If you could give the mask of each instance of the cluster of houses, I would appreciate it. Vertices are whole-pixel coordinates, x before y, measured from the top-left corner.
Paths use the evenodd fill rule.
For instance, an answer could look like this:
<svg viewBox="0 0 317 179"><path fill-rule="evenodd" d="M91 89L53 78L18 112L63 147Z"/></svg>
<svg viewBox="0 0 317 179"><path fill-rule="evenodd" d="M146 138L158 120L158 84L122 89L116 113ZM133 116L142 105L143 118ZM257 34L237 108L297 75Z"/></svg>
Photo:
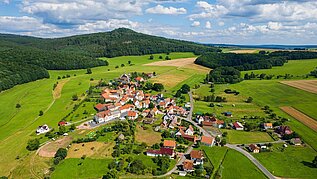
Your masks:
<svg viewBox="0 0 317 179"><path fill-rule="evenodd" d="M177 106L175 100L171 98L164 98L162 94L153 95L146 93L142 90L137 89L145 80L141 77L137 77L133 80L131 80L131 74L123 74L119 79L117 79L118 85L112 88L107 88L103 90L101 94L101 98L104 102L96 105L95 108L98 112L94 118L94 123L102 123L110 121L116 119L127 119L134 120L141 116L145 118L152 118L163 111L170 116L181 115L186 115L187 111L182 107ZM148 74L146 75L150 78L154 75Z"/></svg>
<svg viewBox="0 0 317 179"><path fill-rule="evenodd" d="M199 150L194 150L189 153L189 156L185 156L186 158L180 167L180 175L184 176L188 173L190 173L194 171L195 170L195 166L203 164L203 160L204 156L203 157L203 152ZM162 147L159 149L153 150L151 149L146 151L146 155L149 156L153 157L162 156L167 156L171 158L171 159L176 157L177 155L176 151L175 153L176 145L177 147L176 141L170 140L164 140Z"/></svg>

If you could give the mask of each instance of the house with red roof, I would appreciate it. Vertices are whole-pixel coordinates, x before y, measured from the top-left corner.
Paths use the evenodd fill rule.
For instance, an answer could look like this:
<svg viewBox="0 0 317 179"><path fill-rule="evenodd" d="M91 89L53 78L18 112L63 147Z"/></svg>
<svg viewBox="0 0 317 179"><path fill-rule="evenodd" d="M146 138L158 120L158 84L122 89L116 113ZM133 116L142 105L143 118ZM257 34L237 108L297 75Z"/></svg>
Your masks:
<svg viewBox="0 0 317 179"><path fill-rule="evenodd" d="M190 152L190 157L194 164L194 165L198 165L203 164L203 157L204 159L203 152L200 150L194 150Z"/></svg>
<svg viewBox="0 0 317 179"><path fill-rule="evenodd" d="M104 104L98 103L100 104L97 104L94 108L99 112L106 110L107 110L107 106L109 106L109 104Z"/></svg>
<svg viewBox="0 0 317 179"><path fill-rule="evenodd" d="M251 152L255 153L259 153L260 151L260 147L258 147L258 146L254 144L250 144L248 147L250 151Z"/></svg>
<svg viewBox="0 0 317 179"><path fill-rule="evenodd" d="M183 163L182 167L185 172L193 172L194 170L194 162L191 160L185 160Z"/></svg>
<svg viewBox="0 0 317 179"><path fill-rule="evenodd" d="M233 128L236 130L244 130L244 126L239 122L234 122L233 124Z"/></svg>
<svg viewBox="0 0 317 179"><path fill-rule="evenodd" d="M128 111L127 115L128 119L133 120L137 119L138 117L138 113L135 111Z"/></svg>
<svg viewBox="0 0 317 179"><path fill-rule="evenodd" d="M138 76L138 77L135 78L135 81L140 82L144 82L145 81L143 77Z"/></svg>
<svg viewBox="0 0 317 179"><path fill-rule="evenodd" d="M172 140L164 140L163 145L164 148L168 148L175 149L176 147L176 142Z"/></svg>
<svg viewBox="0 0 317 179"><path fill-rule="evenodd" d="M211 147L213 146L215 142L215 138L210 136L202 136L201 139L201 144L204 145Z"/></svg>
<svg viewBox="0 0 317 179"><path fill-rule="evenodd" d="M158 150L147 150L146 155L149 156L153 157L162 156L170 156L168 157L173 158L175 155L175 153L173 149L169 148L161 148Z"/></svg>

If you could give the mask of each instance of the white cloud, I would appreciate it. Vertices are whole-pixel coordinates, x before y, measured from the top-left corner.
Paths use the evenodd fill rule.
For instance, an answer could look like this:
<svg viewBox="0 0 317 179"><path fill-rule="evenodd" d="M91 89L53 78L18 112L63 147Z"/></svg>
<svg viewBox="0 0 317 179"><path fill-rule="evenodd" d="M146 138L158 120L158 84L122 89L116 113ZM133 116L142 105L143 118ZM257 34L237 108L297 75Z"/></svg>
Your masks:
<svg viewBox="0 0 317 179"><path fill-rule="evenodd" d="M45 22L56 23L69 23L78 24L90 20L101 20L117 18L127 18L133 15L138 15L142 14L142 7L148 3L146 1L136 0L132 1L120 0L84 0L86 1L78 0L71 1L61 0L56 0L52 1L44 0L24 0L21 6L22 11L39 17L44 19Z"/></svg>
<svg viewBox="0 0 317 179"><path fill-rule="evenodd" d="M10 2L10 0L4 0L0 1L1 2L6 3L4 4L9 4Z"/></svg>
<svg viewBox="0 0 317 179"><path fill-rule="evenodd" d="M205 26L207 29L211 29L211 22L209 21L207 21L205 25Z"/></svg>
<svg viewBox="0 0 317 179"><path fill-rule="evenodd" d="M188 11L184 8L167 7L165 7L161 5L157 5L157 6L150 8L146 9L145 13L156 14L162 14L175 15L186 14L187 12Z"/></svg>
<svg viewBox="0 0 317 179"><path fill-rule="evenodd" d="M222 21L220 21L219 23L218 21L218 26L220 26L220 27L225 25L226 24Z"/></svg>
<svg viewBox="0 0 317 179"><path fill-rule="evenodd" d="M134 29L138 27L138 23L137 22L133 22L125 19L126 20L120 19L109 19L111 20L103 21L97 21L89 23L83 24L84 25L79 25L77 29L80 31L91 32L97 32L101 31L103 32L106 30L110 30L123 27L126 28L130 28Z"/></svg>
<svg viewBox="0 0 317 179"><path fill-rule="evenodd" d="M196 27L200 26L200 22L198 21L194 21L191 25L192 27Z"/></svg>
<svg viewBox="0 0 317 179"><path fill-rule="evenodd" d="M4 16L0 16L0 22L1 26L0 27L0 31L5 32L30 32L38 30L48 30L54 27L53 25L48 25L44 24L38 19L32 17L24 16L20 17Z"/></svg>

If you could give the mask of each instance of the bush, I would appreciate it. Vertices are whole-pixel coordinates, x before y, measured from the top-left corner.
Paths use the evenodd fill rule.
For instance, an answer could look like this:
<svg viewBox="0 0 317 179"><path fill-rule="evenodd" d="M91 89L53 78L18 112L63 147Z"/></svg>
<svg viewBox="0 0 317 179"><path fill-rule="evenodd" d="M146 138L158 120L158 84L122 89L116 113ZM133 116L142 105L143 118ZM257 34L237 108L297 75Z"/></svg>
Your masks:
<svg viewBox="0 0 317 179"><path fill-rule="evenodd" d="M66 158L67 154L67 150L64 148L59 148L56 153L54 157L55 158L61 158L62 160Z"/></svg>
<svg viewBox="0 0 317 179"><path fill-rule="evenodd" d="M33 151L38 149L40 145L39 139L32 139L28 141L27 146L26 148L28 149L26 150Z"/></svg>

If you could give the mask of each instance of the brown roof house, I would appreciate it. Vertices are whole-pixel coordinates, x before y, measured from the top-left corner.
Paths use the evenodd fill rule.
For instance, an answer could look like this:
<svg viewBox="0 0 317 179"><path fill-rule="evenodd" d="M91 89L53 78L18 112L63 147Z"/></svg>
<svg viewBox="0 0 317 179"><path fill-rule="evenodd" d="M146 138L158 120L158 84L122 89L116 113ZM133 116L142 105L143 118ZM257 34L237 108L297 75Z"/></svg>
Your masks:
<svg viewBox="0 0 317 179"><path fill-rule="evenodd" d="M194 150L190 153L190 157L194 164L194 165L198 165L203 164L203 157L204 159L203 152L200 150Z"/></svg>
<svg viewBox="0 0 317 179"><path fill-rule="evenodd" d="M258 147L258 146L254 144L250 144L249 146L249 150L254 153L259 153L260 151L260 147Z"/></svg>

